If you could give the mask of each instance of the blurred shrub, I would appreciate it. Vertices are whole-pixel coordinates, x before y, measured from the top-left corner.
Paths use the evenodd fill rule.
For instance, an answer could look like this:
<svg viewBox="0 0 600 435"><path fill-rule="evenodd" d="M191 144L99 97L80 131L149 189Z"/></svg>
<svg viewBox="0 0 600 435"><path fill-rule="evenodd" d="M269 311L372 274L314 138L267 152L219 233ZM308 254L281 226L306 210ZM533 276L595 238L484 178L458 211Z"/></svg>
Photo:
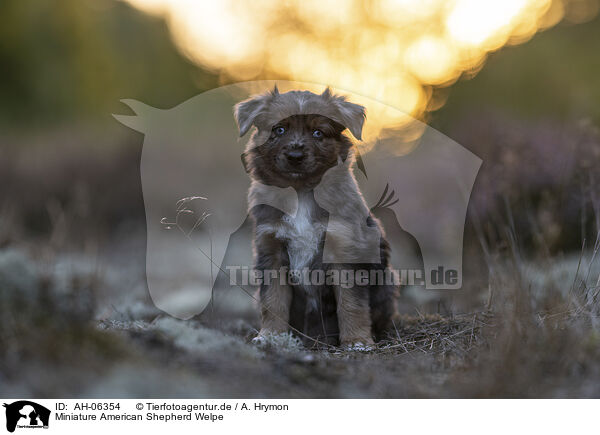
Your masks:
<svg viewBox="0 0 600 435"><path fill-rule="evenodd" d="M183 59L173 47L164 22L134 10L124 3L113 0L66 0L58 2L47 0L30 1L9 0L0 2L0 119L4 125L20 126L47 125L60 121L93 117L107 117L117 109L121 109L119 98L138 98L156 106L172 106L213 85L213 78Z"/></svg>

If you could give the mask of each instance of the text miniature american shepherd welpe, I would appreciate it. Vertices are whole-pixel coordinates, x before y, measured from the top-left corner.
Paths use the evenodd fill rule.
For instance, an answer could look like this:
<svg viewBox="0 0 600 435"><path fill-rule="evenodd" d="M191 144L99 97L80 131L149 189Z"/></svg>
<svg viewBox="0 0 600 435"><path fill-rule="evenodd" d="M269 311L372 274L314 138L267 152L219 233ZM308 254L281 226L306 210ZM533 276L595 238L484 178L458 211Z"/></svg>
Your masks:
<svg viewBox="0 0 600 435"><path fill-rule="evenodd" d="M305 91L279 92L276 87L273 91L253 97L236 105L234 111L241 137L252 127L256 127L244 154L245 164L252 181L248 196L253 227L255 268L259 271L321 271L343 270L359 271L389 271L389 246L380 223L372 216L353 175L352 168L355 159L352 142L343 132L347 129L360 141L365 115L364 107L350 102L327 89L320 95ZM296 330L318 342L356 349L367 348L389 331L395 310L395 287L391 284L367 281L349 286L334 282L294 281L278 277L263 282L260 288L261 328L256 341L261 342L271 334L279 334ZM294 217L277 208L266 204L277 204L277 199L263 200L290 187L296 191L298 204ZM359 259L349 262L324 262L323 254L325 238L338 259ZM372 247L374 233L377 237L375 248L376 260L371 262L357 262L369 257L367 250ZM335 210L335 224L330 220L331 210Z"/></svg>

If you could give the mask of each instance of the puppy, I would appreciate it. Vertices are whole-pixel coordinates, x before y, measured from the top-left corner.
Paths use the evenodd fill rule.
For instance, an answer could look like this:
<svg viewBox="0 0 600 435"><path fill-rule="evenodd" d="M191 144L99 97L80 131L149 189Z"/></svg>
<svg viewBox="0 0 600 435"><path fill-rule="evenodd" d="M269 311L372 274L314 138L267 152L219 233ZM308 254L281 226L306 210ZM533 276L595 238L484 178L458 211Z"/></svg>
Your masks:
<svg viewBox="0 0 600 435"><path fill-rule="evenodd" d="M291 327L318 342L359 349L370 346L388 331L395 309L394 286L390 283L364 281L344 285L334 279L313 281L315 271L321 271L321 277L335 277L332 272L346 273L360 271L389 272L389 247L380 224L371 214L360 192L352 171L355 159L351 140L343 133L347 128L355 138L360 139L365 116L365 107L349 102L327 89L319 95L306 91L279 93L276 87L272 92L251 98L236 105L233 111L242 137L252 126L256 127L243 156L246 168L252 181L248 196L254 232L253 246L256 270L262 272L264 279L259 291L262 323L258 341L269 335L287 332ZM292 190L298 195L295 215L284 213L285 206L275 207Z"/></svg>

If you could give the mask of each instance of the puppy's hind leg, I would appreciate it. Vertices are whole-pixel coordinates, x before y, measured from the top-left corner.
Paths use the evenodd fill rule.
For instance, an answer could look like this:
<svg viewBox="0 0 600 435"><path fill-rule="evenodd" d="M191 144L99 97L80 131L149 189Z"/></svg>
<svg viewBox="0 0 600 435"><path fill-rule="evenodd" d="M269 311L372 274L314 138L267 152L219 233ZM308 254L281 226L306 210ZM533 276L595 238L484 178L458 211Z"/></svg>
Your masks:
<svg viewBox="0 0 600 435"><path fill-rule="evenodd" d="M398 290L394 284L385 283L381 285L373 284L370 290L370 302L372 327L376 340L381 340L387 337L388 334L394 331L394 327L393 320L397 313L396 306L396 299Z"/></svg>

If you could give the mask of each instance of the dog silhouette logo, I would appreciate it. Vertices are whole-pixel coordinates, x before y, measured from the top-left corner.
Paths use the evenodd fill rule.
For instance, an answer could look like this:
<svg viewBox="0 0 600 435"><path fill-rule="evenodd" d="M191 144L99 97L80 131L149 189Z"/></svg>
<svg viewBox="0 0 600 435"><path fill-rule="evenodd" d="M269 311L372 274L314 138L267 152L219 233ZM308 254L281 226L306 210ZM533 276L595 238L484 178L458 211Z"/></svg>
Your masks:
<svg viewBox="0 0 600 435"><path fill-rule="evenodd" d="M158 308L177 318L188 319L220 306L241 312L253 301L247 296L255 290L245 279L249 277L253 266L252 225L248 217L250 208L268 206L294 219L299 202L297 191L283 184L263 184L248 195L252 181L247 172L244 141L239 133L249 133L249 125L239 129L232 108L246 99L276 89L298 92L310 98L304 89L313 89L309 83L280 81L239 82L205 92L169 109L157 109L135 100L122 100L135 115L112 115L122 124L144 134L140 168L146 219L146 278L150 296ZM415 279L415 285L428 290L459 290L463 284L463 236L469 200L482 160L453 140L431 127L399 110L370 98L334 89L328 92L347 96L348 100L366 106L365 130L379 123L378 112L390 119L368 134L351 133L356 146L356 166L348 159L332 166L314 189L314 201L329 215L323 250L323 259L326 264L373 264L379 261L379 232L369 226L367 216L346 220L333 189L351 164L354 181L372 215L380 221L391 246L391 267ZM328 230L335 226L359 236L368 246L363 250L338 249ZM281 118L301 114L321 115L336 120L329 107L313 107L300 98L295 106L282 108ZM398 127L408 120L411 131ZM258 135L272 130L256 128Z"/></svg>
<svg viewBox="0 0 600 435"><path fill-rule="evenodd" d="M6 427L8 432L14 432L16 428L48 428L51 411L43 406L31 401L22 400L8 404L4 404L6 416Z"/></svg>

